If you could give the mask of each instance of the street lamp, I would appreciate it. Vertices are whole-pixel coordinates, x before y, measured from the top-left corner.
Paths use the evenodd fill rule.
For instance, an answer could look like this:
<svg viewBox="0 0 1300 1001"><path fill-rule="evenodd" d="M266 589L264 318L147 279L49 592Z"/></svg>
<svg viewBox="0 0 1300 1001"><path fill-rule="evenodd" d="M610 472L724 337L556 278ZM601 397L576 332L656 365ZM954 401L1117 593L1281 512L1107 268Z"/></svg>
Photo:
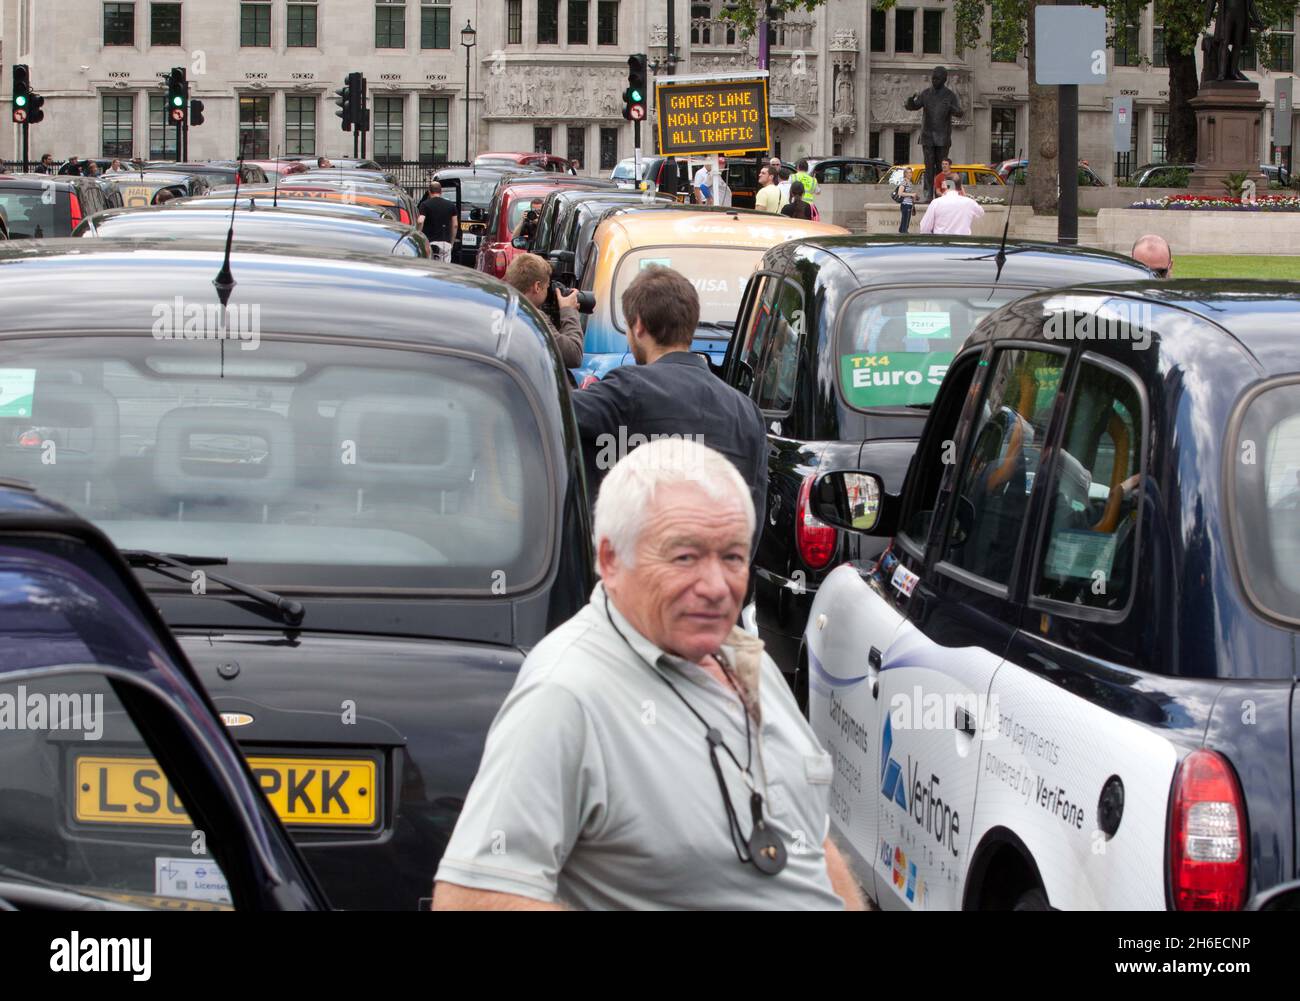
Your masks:
<svg viewBox="0 0 1300 1001"><path fill-rule="evenodd" d="M462 46L466 48L466 87L465 100L466 104L465 119L465 140L466 162L471 163L469 138L470 128L470 51L476 44L476 33L468 19L466 25L460 34Z"/></svg>

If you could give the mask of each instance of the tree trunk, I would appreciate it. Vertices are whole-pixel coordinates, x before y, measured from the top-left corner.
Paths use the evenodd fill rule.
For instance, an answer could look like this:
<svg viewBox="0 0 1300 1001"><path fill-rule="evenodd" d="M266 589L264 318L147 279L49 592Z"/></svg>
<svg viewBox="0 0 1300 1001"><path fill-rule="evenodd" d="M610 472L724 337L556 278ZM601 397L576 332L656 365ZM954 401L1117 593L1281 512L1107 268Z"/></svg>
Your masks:
<svg viewBox="0 0 1300 1001"><path fill-rule="evenodd" d="M1035 49L1034 30L1035 10L1040 4L1040 0L1030 0L1027 5L1029 122L1029 141L1026 155L1031 167L1028 172L1029 188L1029 201L1035 213L1053 212L1056 208L1058 195L1058 130L1059 114L1058 91L1055 86L1040 86L1035 83Z"/></svg>
<svg viewBox="0 0 1300 1001"><path fill-rule="evenodd" d="M1195 111L1188 103L1189 99L1198 96L1198 80L1194 51L1182 52L1169 48L1166 53L1169 73L1169 117L1166 138L1166 162L1177 164L1191 164L1197 161L1197 129Z"/></svg>

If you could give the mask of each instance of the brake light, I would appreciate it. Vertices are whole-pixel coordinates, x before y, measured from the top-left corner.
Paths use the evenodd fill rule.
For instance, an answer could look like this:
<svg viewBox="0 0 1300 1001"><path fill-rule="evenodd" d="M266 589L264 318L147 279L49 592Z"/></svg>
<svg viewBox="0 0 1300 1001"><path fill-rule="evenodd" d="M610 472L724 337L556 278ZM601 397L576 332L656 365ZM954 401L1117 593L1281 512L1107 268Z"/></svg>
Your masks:
<svg viewBox="0 0 1300 1001"><path fill-rule="evenodd" d="M18 441L18 445L24 447L39 447L43 444L40 434L36 431L30 430L20 434Z"/></svg>
<svg viewBox="0 0 1300 1001"><path fill-rule="evenodd" d="M506 271L507 265L505 252L501 250L494 250L492 258L492 273L494 277L502 277Z"/></svg>
<svg viewBox="0 0 1300 1001"><path fill-rule="evenodd" d="M74 231L83 219L83 212L78 197L75 192L70 192L70 215L71 227Z"/></svg>
<svg viewBox="0 0 1300 1001"><path fill-rule="evenodd" d="M401 223L406 224L410 224L410 217L408 212L403 208L399 208L399 218Z"/></svg>
<svg viewBox="0 0 1300 1001"><path fill-rule="evenodd" d="M812 569L822 569L829 564L834 554L837 533L835 528L827 525L813 516L809 509L810 491L814 475L804 477L800 490L795 515L796 546L801 560Z"/></svg>
<svg viewBox="0 0 1300 1001"><path fill-rule="evenodd" d="M1170 851L1170 883L1175 910L1239 910L1245 901L1248 878L1245 814L1243 797L1232 769L1219 753L1199 748L1181 763L1175 778Z"/></svg>

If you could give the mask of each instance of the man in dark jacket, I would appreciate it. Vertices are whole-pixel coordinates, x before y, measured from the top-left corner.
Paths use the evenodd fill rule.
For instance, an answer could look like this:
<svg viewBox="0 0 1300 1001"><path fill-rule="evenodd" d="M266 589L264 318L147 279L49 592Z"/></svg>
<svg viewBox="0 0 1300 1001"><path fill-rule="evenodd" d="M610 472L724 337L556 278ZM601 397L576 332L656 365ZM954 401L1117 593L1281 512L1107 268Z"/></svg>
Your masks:
<svg viewBox="0 0 1300 1001"><path fill-rule="evenodd" d="M624 454L658 436L687 436L724 454L738 469L750 489L757 516L754 540L755 545L764 522L768 474L766 433L762 415L754 401L730 387L712 373L704 359L690 351L700 312L699 298L693 284L675 270L653 266L640 272L623 294L622 307L629 345L637 365L619 367L594 384L573 394L591 498L604 475Z"/></svg>

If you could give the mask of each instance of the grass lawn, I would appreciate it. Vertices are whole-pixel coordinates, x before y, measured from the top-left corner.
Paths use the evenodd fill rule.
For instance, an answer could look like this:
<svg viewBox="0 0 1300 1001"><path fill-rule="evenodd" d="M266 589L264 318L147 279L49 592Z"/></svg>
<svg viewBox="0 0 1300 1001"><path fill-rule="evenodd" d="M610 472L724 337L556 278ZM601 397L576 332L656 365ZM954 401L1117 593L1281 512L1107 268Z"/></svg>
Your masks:
<svg viewBox="0 0 1300 1001"><path fill-rule="evenodd" d="M1300 280L1300 256L1248 256L1226 255L1178 255L1175 261L1174 275L1175 279L1190 278L1246 278Z"/></svg>

